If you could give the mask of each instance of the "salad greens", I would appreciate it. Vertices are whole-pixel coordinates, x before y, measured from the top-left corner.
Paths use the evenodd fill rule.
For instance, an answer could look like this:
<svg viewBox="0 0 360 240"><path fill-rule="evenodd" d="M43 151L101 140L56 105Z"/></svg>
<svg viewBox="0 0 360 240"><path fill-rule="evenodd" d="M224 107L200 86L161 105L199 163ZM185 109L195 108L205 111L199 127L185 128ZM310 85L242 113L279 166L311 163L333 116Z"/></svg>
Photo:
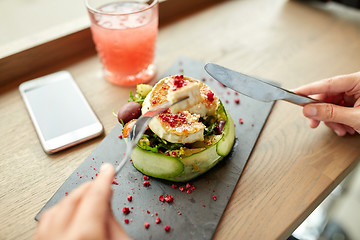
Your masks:
<svg viewBox="0 0 360 240"><path fill-rule="evenodd" d="M154 133L151 134L153 135L148 135L144 134L142 138L139 142L138 145L142 149L151 151L156 153L160 151L164 153L167 153L174 150L179 150L180 148L185 146L184 144L176 143L171 143L163 139L162 139Z"/></svg>
<svg viewBox="0 0 360 240"><path fill-rule="evenodd" d="M138 147L142 149L156 153L160 152L168 155L175 156L180 156L184 153L184 149L191 148L191 144L172 143L162 139L150 130L147 131L148 134L144 134L138 143ZM226 119L222 107L218 107L216 116L212 116L204 118L200 118L200 120L206 127L204 130L204 138L219 134L216 131L219 125L218 121L224 118ZM141 84L137 86L136 92L135 96L130 90L130 98L127 102L136 102L142 105L144 101L147 94L151 91L152 87L149 85ZM223 104L220 102L221 106Z"/></svg>
<svg viewBox="0 0 360 240"><path fill-rule="evenodd" d="M145 99L145 97L139 94L135 94L135 97L132 92L131 90L130 93L130 100L129 98L128 102L136 102L142 105Z"/></svg>

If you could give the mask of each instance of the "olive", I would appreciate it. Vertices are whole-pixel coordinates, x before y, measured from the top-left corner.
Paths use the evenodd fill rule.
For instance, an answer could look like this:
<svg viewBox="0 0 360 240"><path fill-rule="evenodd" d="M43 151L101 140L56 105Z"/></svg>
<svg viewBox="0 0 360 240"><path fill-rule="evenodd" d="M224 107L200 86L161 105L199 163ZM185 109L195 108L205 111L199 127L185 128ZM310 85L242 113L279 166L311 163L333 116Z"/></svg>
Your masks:
<svg viewBox="0 0 360 240"><path fill-rule="evenodd" d="M134 102L128 102L120 108L120 109L117 116L119 122L125 124L130 121L130 120L139 118L139 117L141 114L141 104Z"/></svg>
<svg viewBox="0 0 360 240"><path fill-rule="evenodd" d="M216 135L219 135L223 133L223 129L225 125L226 121L220 120L217 125L215 129L215 130Z"/></svg>

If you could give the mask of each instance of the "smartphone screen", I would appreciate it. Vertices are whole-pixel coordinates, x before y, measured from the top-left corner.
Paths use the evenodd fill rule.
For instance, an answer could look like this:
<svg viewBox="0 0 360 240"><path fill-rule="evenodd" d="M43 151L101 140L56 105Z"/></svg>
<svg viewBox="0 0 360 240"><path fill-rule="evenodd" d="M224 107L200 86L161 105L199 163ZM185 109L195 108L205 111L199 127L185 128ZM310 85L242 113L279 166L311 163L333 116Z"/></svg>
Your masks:
<svg viewBox="0 0 360 240"><path fill-rule="evenodd" d="M103 131L103 127L78 87L70 74L66 71L62 71L23 83L19 88L33 122L38 135L45 151L51 153L58 151L84 141L93 137L99 136Z"/></svg>

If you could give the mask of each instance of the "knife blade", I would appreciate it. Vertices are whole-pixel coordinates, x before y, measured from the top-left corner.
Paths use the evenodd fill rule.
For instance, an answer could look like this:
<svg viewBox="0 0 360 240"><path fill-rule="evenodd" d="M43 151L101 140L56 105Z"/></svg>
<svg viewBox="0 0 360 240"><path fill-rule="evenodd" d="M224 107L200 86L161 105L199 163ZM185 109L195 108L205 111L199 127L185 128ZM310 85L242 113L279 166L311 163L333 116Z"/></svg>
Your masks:
<svg viewBox="0 0 360 240"><path fill-rule="evenodd" d="M302 106L309 103L318 103L319 101L306 96L299 95L295 93L279 87L254 77L249 76L215 64L211 63L207 63L204 68L214 79L226 86L236 91L254 99L265 102L269 102L277 100L283 100Z"/></svg>

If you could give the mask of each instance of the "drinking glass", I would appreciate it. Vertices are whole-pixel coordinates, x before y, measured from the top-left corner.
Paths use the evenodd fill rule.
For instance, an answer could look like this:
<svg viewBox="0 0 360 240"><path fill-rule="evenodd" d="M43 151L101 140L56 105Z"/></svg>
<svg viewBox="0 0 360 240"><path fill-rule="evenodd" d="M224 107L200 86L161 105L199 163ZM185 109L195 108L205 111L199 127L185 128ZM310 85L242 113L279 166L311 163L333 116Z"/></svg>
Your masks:
<svg viewBox="0 0 360 240"><path fill-rule="evenodd" d="M91 29L93 40L94 40L98 55L102 63L105 77L110 82L119 85L126 86L149 82L154 77L156 70L154 63L155 48L158 29L158 0L143 1L139 0L84 0L91 20Z"/></svg>

